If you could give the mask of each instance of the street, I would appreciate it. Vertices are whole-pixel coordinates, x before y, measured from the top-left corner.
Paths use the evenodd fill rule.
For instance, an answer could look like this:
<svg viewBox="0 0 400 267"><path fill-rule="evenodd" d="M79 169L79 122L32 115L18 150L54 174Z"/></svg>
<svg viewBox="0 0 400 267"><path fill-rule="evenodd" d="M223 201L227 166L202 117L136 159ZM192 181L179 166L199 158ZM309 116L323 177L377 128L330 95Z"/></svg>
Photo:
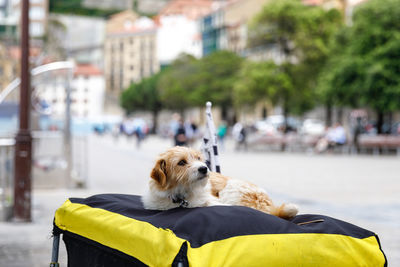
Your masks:
<svg viewBox="0 0 400 267"><path fill-rule="evenodd" d="M220 156L222 173L233 178L248 180L266 189L275 203L290 202L298 205L301 213L322 214L346 221L375 232L380 237L381 245L388 259L389 266L400 266L400 157L392 156L342 155L317 155L301 153L259 152L234 151L232 143L228 141ZM158 154L171 146L172 141L153 137L147 139L137 148L135 139L128 140L123 136L117 141L108 136L90 136L89 141L88 180L86 189L62 189L34 190L33 195L33 223L18 223L0 222L0 266L9 267L31 266L36 267L49 265L51 255L51 238L52 220L55 210L69 197L87 197L94 194L109 193L142 194L146 188L151 169ZM60 247L60 266L66 266L66 252L63 243Z"/></svg>

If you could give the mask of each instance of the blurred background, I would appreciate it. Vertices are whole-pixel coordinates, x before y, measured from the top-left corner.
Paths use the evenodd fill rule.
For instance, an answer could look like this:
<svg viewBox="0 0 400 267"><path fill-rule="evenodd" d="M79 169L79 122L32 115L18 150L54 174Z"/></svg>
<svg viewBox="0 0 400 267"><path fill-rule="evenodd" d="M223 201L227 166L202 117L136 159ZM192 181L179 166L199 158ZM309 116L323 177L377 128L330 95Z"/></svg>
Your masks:
<svg viewBox="0 0 400 267"><path fill-rule="evenodd" d="M400 265L400 0L114 0L29 0L29 44L30 94L26 103L21 102L21 60L24 54L21 39L22 0L0 0L0 266L42 266L50 262L52 220L55 210L69 197L85 197L99 193L142 194L146 187L150 171L158 154L176 144L199 148L206 126L205 102L212 101L215 126L218 135L222 173L232 177L251 181L265 188L276 202L294 202L300 206L300 213L318 213L338 218L368 229L378 234L391 267ZM21 223L15 223L15 203L19 203L15 192L17 135L20 128L21 107L30 110L28 117L32 151L29 174L31 185L24 193L31 202L28 208L31 214ZM61 248L61 262L66 265L66 252Z"/></svg>

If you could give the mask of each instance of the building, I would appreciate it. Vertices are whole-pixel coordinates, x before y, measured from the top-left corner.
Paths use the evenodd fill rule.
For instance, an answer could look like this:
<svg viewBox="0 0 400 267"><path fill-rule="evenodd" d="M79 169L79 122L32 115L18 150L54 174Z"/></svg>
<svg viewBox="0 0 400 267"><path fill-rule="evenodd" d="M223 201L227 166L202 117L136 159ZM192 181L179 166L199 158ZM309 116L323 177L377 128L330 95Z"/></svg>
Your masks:
<svg viewBox="0 0 400 267"><path fill-rule="evenodd" d="M93 118L94 117L101 116L103 113L105 90L105 81L104 76L102 72L97 66L89 64L78 64L75 69L74 76L72 83L72 90L71 97L72 105L71 109L72 113L72 116Z"/></svg>
<svg viewBox="0 0 400 267"><path fill-rule="evenodd" d="M16 12L13 12L12 5L12 1L10 0L4 0L0 1L0 38L4 40L5 39L16 39L17 35L17 30L18 18Z"/></svg>
<svg viewBox="0 0 400 267"><path fill-rule="evenodd" d="M206 55L214 51L223 49L238 53L248 58L256 60L273 60L278 63L284 60L283 56L279 53L279 49L271 44L270 47L247 48L248 24L255 15L261 11L262 7L272 0L228 0L220 4L217 9L198 20L201 27L201 31L203 46L203 55ZM303 4L308 5L320 5L327 9L336 8L343 11L349 18L355 6L367 0L302 0Z"/></svg>
<svg viewBox="0 0 400 267"><path fill-rule="evenodd" d="M0 0L0 38L7 39L15 40L19 38L20 21L21 7L22 3L21 0ZM47 28L48 18L48 0L30 0L30 8L29 12L30 24L30 38L40 38L44 36L46 32Z"/></svg>
<svg viewBox="0 0 400 267"><path fill-rule="evenodd" d="M65 26L62 32L53 33L53 38L56 37L60 45L68 56L81 63L88 63L97 66L101 69L103 69L104 61L104 49L103 49L105 37L105 31L106 23L105 19L92 17L71 15L51 14L51 19L58 21Z"/></svg>
<svg viewBox="0 0 400 267"><path fill-rule="evenodd" d="M31 38L40 38L44 36L47 30L48 18L49 9L48 0L30 0L30 8L29 12L30 24L30 30L29 28ZM15 13L17 18L17 22L20 29L20 13L22 2L21 0L12 0L12 9Z"/></svg>
<svg viewBox="0 0 400 267"><path fill-rule="evenodd" d="M71 113L72 117L81 118L91 118L103 115L105 87L104 75L98 67L90 64L77 64L74 72L73 79L71 83ZM58 82L56 83L46 83L40 85L35 89L39 91L38 95L41 101L50 107L50 114L56 118L62 118L65 116L66 106L66 85L62 82ZM64 82L66 77L55 77L54 79L62 78Z"/></svg>
<svg viewBox="0 0 400 267"><path fill-rule="evenodd" d="M184 53L192 55L199 58L202 54L202 44L200 27L197 20L212 11L218 3L206 0L172 0L161 10L156 19L159 25L157 37L158 49L157 47L159 61L162 66L168 65L181 54Z"/></svg>
<svg viewBox="0 0 400 267"><path fill-rule="evenodd" d="M205 16L199 20L200 27L202 39L202 56L205 56L215 51L219 50L223 50L228 48L227 40L227 30L225 25L224 16L225 18L225 13L223 8L219 8L219 9Z"/></svg>
<svg viewBox="0 0 400 267"><path fill-rule="evenodd" d="M0 44L0 93L12 82L16 79L20 77L20 68L21 54L21 50L19 46L9 46ZM39 58L44 61L47 59L41 57L41 49L38 47L31 46L29 52L31 57L29 57L32 68L36 67L39 60ZM19 101L19 90L15 90L5 98L6 101Z"/></svg>
<svg viewBox="0 0 400 267"><path fill-rule="evenodd" d="M229 0L231 1L226 1L219 5L217 9L205 16L199 20L201 27L203 46L203 56L218 50L224 49L241 54L245 52L247 41L248 24L253 17L261 10L261 7L268 3L271 0Z"/></svg>
<svg viewBox="0 0 400 267"><path fill-rule="evenodd" d="M136 0L134 4L134 8L139 12L146 14L158 14L162 9L170 0Z"/></svg>
<svg viewBox="0 0 400 267"><path fill-rule="evenodd" d="M105 9L121 10L132 9L134 1L130 0L83 0L82 3L83 6L88 8Z"/></svg>
<svg viewBox="0 0 400 267"><path fill-rule="evenodd" d="M159 71L159 63L157 57L157 41L156 37L157 29L154 21L146 17L140 17L134 12L129 10L113 15L106 25L106 34L104 46L104 60L105 58L104 68L107 92L114 97L119 97L120 93L127 88L134 82L138 82L145 77L148 77Z"/></svg>

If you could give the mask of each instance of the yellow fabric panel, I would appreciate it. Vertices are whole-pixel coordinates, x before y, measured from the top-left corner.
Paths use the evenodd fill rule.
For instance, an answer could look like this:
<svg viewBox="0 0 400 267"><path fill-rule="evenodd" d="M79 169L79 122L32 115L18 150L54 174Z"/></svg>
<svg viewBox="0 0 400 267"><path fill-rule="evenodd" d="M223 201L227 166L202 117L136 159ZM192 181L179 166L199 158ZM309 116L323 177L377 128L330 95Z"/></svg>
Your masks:
<svg viewBox="0 0 400 267"><path fill-rule="evenodd" d="M293 234L271 234L238 236L208 243L198 248L191 248L189 243L187 255L191 267L218 266L246 266L301 267L322 266L326 267L367 266L384 266L385 260L378 243L374 236L363 239L354 238L349 236L329 234L307 233ZM126 217L122 215L101 209L93 208L83 204L72 203L68 200L56 211L55 223L60 229L77 234L134 257L150 266L167 266L171 264L185 240L178 237L170 230L155 227L149 223Z"/></svg>
<svg viewBox="0 0 400 267"><path fill-rule="evenodd" d="M209 243L197 248L188 248L188 257L191 267L220 266L249 266L298 267L325 266L323 267L369 266L373 267L384 266L385 261L384 257L374 236L363 239L359 239L347 236L330 234L316 234L309 233L305 234L279 234L239 236Z"/></svg>
<svg viewBox="0 0 400 267"><path fill-rule="evenodd" d="M71 203L68 199L56 212L55 217L55 223L60 229L77 234L134 257L146 264L150 266L164 266L168 263L171 264L176 256L184 240L178 237L170 230L155 227L149 223L140 221L115 213L81 204Z"/></svg>

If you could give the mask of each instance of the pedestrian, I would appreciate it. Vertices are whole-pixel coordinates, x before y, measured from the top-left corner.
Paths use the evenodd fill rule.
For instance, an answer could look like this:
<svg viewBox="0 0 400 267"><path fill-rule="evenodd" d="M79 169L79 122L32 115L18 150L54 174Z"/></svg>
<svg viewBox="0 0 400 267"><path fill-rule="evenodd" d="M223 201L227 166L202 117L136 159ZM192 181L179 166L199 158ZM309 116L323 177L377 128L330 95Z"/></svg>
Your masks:
<svg viewBox="0 0 400 267"><path fill-rule="evenodd" d="M136 141L137 148L140 148L141 143L143 139L144 139L147 132L147 128L146 123L142 118L137 118L133 120L134 132L137 142Z"/></svg>
<svg viewBox="0 0 400 267"><path fill-rule="evenodd" d="M239 122L237 122L234 126L232 131L232 135L233 135L236 141L235 149L238 150L242 148L245 150L247 150L247 144L246 139L247 135L245 127Z"/></svg>
<svg viewBox="0 0 400 267"><path fill-rule="evenodd" d="M224 141L227 131L227 126L225 122L223 120L219 126L218 125L217 133L218 139L221 146L221 149L224 149Z"/></svg>
<svg viewBox="0 0 400 267"><path fill-rule="evenodd" d="M363 125L362 124L362 119L361 117L357 117L356 120L356 124L354 128L353 141L353 143L355 147L357 153L359 153L360 149L359 142L359 136L364 133L365 133L365 129Z"/></svg>
<svg viewBox="0 0 400 267"><path fill-rule="evenodd" d="M186 146L188 141L187 139L185 127L185 124L182 118L179 121L179 123L175 133L174 138L175 146Z"/></svg>

